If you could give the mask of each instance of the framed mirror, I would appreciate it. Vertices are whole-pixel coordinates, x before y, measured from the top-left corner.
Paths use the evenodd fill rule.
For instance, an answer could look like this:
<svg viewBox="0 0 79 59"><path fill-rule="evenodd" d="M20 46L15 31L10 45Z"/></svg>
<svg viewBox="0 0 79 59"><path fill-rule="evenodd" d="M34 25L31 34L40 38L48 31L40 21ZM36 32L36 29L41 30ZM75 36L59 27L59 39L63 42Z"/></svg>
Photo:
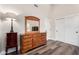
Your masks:
<svg viewBox="0 0 79 59"><path fill-rule="evenodd" d="M25 32L31 32L40 31L40 19L34 16L25 16Z"/></svg>

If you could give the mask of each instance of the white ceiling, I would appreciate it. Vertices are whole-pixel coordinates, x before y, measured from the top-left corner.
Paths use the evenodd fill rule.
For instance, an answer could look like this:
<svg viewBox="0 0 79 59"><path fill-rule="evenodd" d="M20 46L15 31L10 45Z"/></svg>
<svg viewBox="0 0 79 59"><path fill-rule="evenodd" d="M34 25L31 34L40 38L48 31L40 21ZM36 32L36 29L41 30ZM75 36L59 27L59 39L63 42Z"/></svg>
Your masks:
<svg viewBox="0 0 79 59"><path fill-rule="evenodd" d="M50 5L48 4L40 4L42 5L38 4L38 7L35 7L34 4L0 4L0 12L5 12L3 13L9 12L13 12L17 14L28 13L35 13L39 14L48 15L50 10Z"/></svg>
<svg viewBox="0 0 79 59"><path fill-rule="evenodd" d="M7 12L12 12L18 14L16 15L21 14L25 14L29 15L32 14L39 15L51 18L51 17L55 17L56 18L55 16L58 16L67 15L71 13L74 13L72 14L77 13L79 12L79 4L38 4L37 3L38 7L35 7L34 4L0 4L0 12L6 13Z"/></svg>

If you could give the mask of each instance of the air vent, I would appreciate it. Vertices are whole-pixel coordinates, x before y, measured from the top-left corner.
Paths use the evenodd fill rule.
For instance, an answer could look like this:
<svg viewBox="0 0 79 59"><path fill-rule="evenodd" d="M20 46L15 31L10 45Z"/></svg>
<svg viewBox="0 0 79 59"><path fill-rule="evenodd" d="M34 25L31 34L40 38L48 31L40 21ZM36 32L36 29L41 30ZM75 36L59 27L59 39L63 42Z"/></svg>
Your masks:
<svg viewBox="0 0 79 59"><path fill-rule="evenodd" d="M38 7L38 5L36 4L33 5L36 7Z"/></svg>

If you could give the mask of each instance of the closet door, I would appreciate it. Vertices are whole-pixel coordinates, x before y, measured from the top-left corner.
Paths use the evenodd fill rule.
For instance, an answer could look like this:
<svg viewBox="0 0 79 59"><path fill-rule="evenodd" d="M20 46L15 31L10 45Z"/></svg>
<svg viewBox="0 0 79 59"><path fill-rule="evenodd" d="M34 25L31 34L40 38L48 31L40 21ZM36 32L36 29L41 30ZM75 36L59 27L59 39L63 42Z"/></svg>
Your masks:
<svg viewBox="0 0 79 59"><path fill-rule="evenodd" d="M79 46L79 15L74 16L76 15L72 16L70 16L60 19L59 19L55 21L56 25L55 37L57 40L65 42L71 44Z"/></svg>
<svg viewBox="0 0 79 59"><path fill-rule="evenodd" d="M55 27L55 39L59 41L64 41L65 39L65 23L64 19L56 19L55 22L56 26Z"/></svg>
<svg viewBox="0 0 79 59"><path fill-rule="evenodd" d="M70 43L71 44L79 46L79 16L74 16L76 15L70 17L65 19L65 31L66 29L65 34L65 38L66 42Z"/></svg>

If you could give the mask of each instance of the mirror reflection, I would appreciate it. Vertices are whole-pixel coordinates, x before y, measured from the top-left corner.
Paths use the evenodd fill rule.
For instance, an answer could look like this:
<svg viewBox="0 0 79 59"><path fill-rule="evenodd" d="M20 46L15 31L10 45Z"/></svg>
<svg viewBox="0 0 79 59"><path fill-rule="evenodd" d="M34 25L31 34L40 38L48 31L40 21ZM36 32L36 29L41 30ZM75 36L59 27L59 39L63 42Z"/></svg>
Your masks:
<svg viewBox="0 0 79 59"><path fill-rule="evenodd" d="M27 20L27 32L34 31L39 31L39 22L37 21Z"/></svg>

